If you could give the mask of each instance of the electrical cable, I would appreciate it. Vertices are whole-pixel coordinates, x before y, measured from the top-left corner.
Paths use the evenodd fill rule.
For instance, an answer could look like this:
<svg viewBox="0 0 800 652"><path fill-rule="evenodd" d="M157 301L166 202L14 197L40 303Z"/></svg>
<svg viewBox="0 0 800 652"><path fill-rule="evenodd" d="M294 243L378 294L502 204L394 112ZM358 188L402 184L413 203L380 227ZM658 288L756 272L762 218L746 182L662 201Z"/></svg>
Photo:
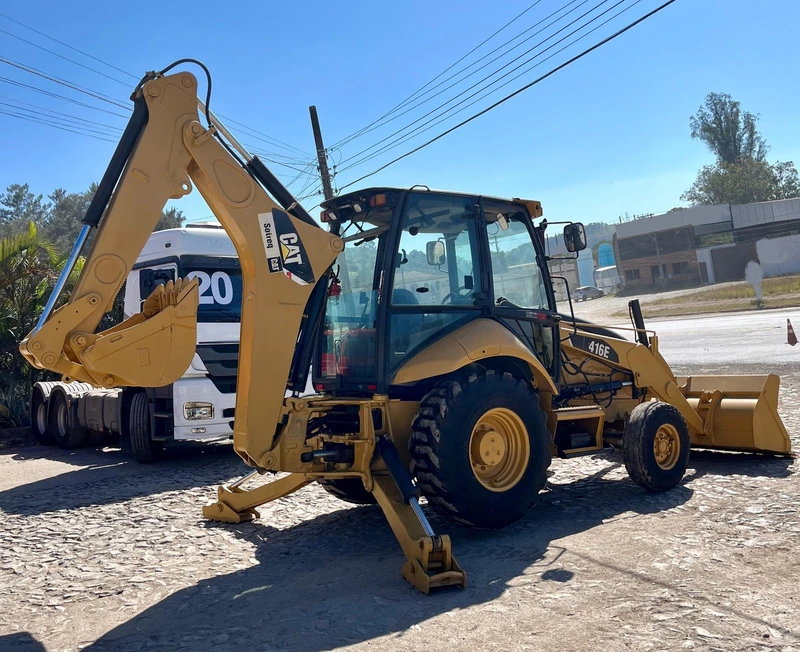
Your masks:
<svg viewBox="0 0 800 652"><path fill-rule="evenodd" d="M668 0L641 17L583 51L529 83L502 98L489 106L409 151L383 165L369 173L341 187L342 190L359 182L381 171L428 146L494 109L544 80L618 37L661 11L677 0Z"/></svg>
<svg viewBox="0 0 800 652"><path fill-rule="evenodd" d="M568 15L586 4L590 0L582 0L578 5L513 46L499 53L495 52L485 55L468 66L440 82L436 88L440 87L493 54L498 54L485 64L473 70L468 74L423 100L374 127L366 130L360 135L386 125L391 122L429 102L449 90L461 84L471 77L507 55L557 23ZM539 47L561 31L584 17L609 0L604 1L557 31L513 59L507 62L479 81L476 85L482 83ZM508 45L522 35L533 29L562 11L579 0L572 0L570 2L556 10L516 36L504 45ZM432 111L437 111L473 88L473 85L442 104ZM398 131L403 131L408 125ZM426 117L429 113L419 119Z"/></svg>
<svg viewBox="0 0 800 652"><path fill-rule="evenodd" d="M489 80L503 70L523 57L529 54L563 31L581 20L612 0L601 0L600 2L535 45L499 68L420 117L403 127L350 157L350 159L360 156L384 142L400 134L408 128L430 116L483 83ZM565 36L538 53L530 57L517 66L498 77L465 99L446 110L445 113L451 111L484 90L496 84L503 79L539 57L551 49L618 6L627 0L618 0L615 4L578 27ZM537 34L551 26L558 21L554 21L535 34ZM458 84L454 84L443 90L448 90ZM585 0L579 7L589 1ZM419 130L414 129L411 133ZM406 133L403 137L410 135Z"/></svg>
<svg viewBox="0 0 800 652"><path fill-rule="evenodd" d="M118 67L90 54L54 37L32 27L1 12L0 17L4 18L41 36L93 60L134 79L139 79L139 76ZM275 142L276 146L281 146L295 150L304 156L308 157L307 153L278 139L270 137L266 134L232 119L218 114L227 121L238 125L241 127L257 133L266 138L271 138ZM35 44L30 43L62 58L67 58ZM82 66L99 74L103 75L103 73L87 66ZM25 40L19 37L9 33L4 30L0 30L21 40ZM117 106L130 110L128 106L117 104ZM66 59L78 65L84 65L70 59ZM61 99L67 99L62 97Z"/></svg>
<svg viewBox="0 0 800 652"><path fill-rule="evenodd" d="M125 82L103 72L64 56L54 51L2 29L0 29L0 32L25 43L44 51L57 57L116 82L124 85L129 86L129 82Z"/></svg>
<svg viewBox="0 0 800 652"><path fill-rule="evenodd" d="M116 140L102 137L88 133L71 129L63 125L57 123L53 123L27 116L17 114L0 109L0 114L20 119L25 121L38 123L56 128L63 131L90 137L99 140L112 143L117 142Z"/></svg>
<svg viewBox="0 0 800 652"><path fill-rule="evenodd" d="M364 134L384 118L389 116L412 100L420 93L438 79L479 49L498 34L504 30L542 1L536 0L520 13L452 64L400 103L368 125L355 133L348 136L334 144L332 148L339 147ZM480 61L485 57L482 58L470 65L471 66Z"/></svg>
<svg viewBox="0 0 800 652"><path fill-rule="evenodd" d="M595 20L625 1L621 0L614 5L590 21L580 26L558 41L505 75L490 83L458 103L414 129L376 151L345 167L342 171L352 168L376 157L385 152L395 148L404 142L408 141L467 109L538 67L587 37L641 2L643 0L636 0L631 4L557 50L534 65L532 65L494 89L490 90L458 110L455 109L496 83L522 66L532 61L548 50L562 42L582 29Z"/></svg>
<svg viewBox="0 0 800 652"><path fill-rule="evenodd" d="M76 105L81 106L98 111L126 119L130 117L104 108L98 107L58 94L42 89L38 87L26 84L4 77L0 77L0 82L34 91L43 95L72 103Z"/></svg>
<svg viewBox="0 0 800 652"><path fill-rule="evenodd" d="M0 105L8 106L18 110L22 110L52 118L57 118L72 121L81 122L96 126L104 127L119 132L124 130L120 127L98 122L74 116L36 105L23 102L0 95Z"/></svg>
<svg viewBox="0 0 800 652"><path fill-rule="evenodd" d="M12 22L38 34L48 39L83 55L126 75L127 75L135 79L139 78L136 75L121 69L68 44L31 27L5 14L0 13L0 16Z"/></svg>
<svg viewBox="0 0 800 652"><path fill-rule="evenodd" d="M78 85L63 79L49 75L33 67L24 65L1 56L0 61L1 62L24 71L41 77L53 82L80 92L100 100L127 110L132 110L127 106L103 94L91 91Z"/></svg>

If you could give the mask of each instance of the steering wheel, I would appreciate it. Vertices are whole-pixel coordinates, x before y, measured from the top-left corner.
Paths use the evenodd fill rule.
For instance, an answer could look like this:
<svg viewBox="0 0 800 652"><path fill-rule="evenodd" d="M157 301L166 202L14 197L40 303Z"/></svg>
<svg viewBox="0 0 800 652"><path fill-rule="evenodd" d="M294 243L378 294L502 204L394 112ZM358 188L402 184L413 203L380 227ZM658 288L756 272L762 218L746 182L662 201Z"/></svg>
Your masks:
<svg viewBox="0 0 800 652"><path fill-rule="evenodd" d="M464 299L469 297L474 288L468 288L465 286L460 286L458 289L447 294L442 300L440 305L444 305L448 303L452 303L453 299Z"/></svg>

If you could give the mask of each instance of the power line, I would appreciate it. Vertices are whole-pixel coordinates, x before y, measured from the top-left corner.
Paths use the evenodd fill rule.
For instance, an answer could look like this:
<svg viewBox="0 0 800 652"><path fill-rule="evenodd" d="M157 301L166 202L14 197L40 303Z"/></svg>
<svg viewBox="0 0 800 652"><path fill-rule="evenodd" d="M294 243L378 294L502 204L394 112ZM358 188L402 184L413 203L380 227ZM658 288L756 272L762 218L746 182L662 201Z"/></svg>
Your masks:
<svg viewBox="0 0 800 652"><path fill-rule="evenodd" d="M80 129L85 132L111 137L116 137L104 129L102 130L93 128L86 125L78 124L64 124L56 118L45 114L31 115L33 112L28 109L22 109L10 107L2 110L8 115L12 115L9 111L13 108L15 117L24 117L58 126L64 126L69 128Z"/></svg>
<svg viewBox="0 0 800 652"><path fill-rule="evenodd" d="M342 190L359 182L387 168L397 162L417 152L497 107L532 87L618 37L674 3L677 0L668 0L661 5L624 27L541 76L459 123L424 143L381 166L375 170L343 186Z"/></svg>
<svg viewBox="0 0 800 652"><path fill-rule="evenodd" d="M456 61L425 84L411 95L367 126L334 144L331 148L340 147L370 130L372 127L385 118L389 116L412 100L426 88L457 65L463 61L497 35L508 27L541 2L541 0L536 0L524 10Z"/></svg>
<svg viewBox="0 0 800 652"><path fill-rule="evenodd" d="M55 56L109 79L124 85L129 86L129 82L125 82L96 69L64 56L54 51L2 29L0 29L0 32L25 43L44 51Z"/></svg>
<svg viewBox="0 0 800 652"><path fill-rule="evenodd" d="M264 133L221 114L217 113L218 116L224 119L228 122L237 125L241 128L245 129L261 136L262 138L256 135L248 134L250 136L276 146L286 149L292 150L302 155L307 159L311 156L302 150L285 142L270 136Z"/></svg>
<svg viewBox="0 0 800 652"><path fill-rule="evenodd" d="M41 110L30 109L23 106L17 106L17 104L26 104L23 102L17 102L13 99L12 102L6 102L0 101L0 105L9 107L14 110L41 116L50 119L58 119L76 123L80 126L82 125L86 126L103 127L106 131L121 132L122 128L91 120L85 118L81 118L42 107L35 107ZM31 107L36 105L27 105Z"/></svg>
<svg viewBox="0 0 800 652"><path fill-rule="evenodd" d="M53 82L93 97L100 100L127 110L131 110L129 106L123 104L103 94L95 92L63 79L49 75L35 68L21 64L0 56L0 62L1 62L24 71L41 77Z"/></svg>
<svg viewBox="0 0 800 652"><path fill-rule="evenodd" d="M38 87L26 84L4 77L0 77L0 82L34 91L49 97L66 101L74 104L126 119L129 117L103 108L94 106L77 100L42 89Z"/></svg>
<svg viewBox="0 0 800 652"><path fill-rule="evenodd" d="M122 128L117 126L101 123L76 116L74 116L35 105L19 101L0 95L0 105L4 105L14 109L28 112L44 116L50 118L58 118L69 121L85 123L89 125L103 127L114 131L121 132ZM10 100L4 103L3 99Z"/></svg>
<svg viewBox="0 0 800 652"><path fill-rule="evenodd" d="M496 88L490 90L460 109L454 111L458 107L496 84L501 80L533 61L549 50L563 42L627 0L619 0L618 2L563 37L540 52L449 108L443 112L420 125L411 131L403 135L374 152L343 168L341 172L361 164L383 153L392 149L443 122L453 116L463 111L541 65L588 36L641 2L643 0L636 0L631 4L561 48L557 50L534 65L527 68ZM445 107L447 103L444 103L415 122L420 120ZM375 145L377 145L391 137L399 134L403 130L399 130ZM480 83L479 81L464 92L472 89ZM365 152L372 148L366 148Z"/></svg>
<svg viewBox="0 0 800 652"><path fill-rule="evenodd" d="M135 75L58 39L32 27L1 12L0 17L4 18L41 36L102 64L133 79L138 81L141 76ZM271 137L264 133L235 120L218 114L221 117L231 123L239 125L240 129L241 127L270 140L264 141L276 146L285 149L293 150L304 156L304 160L310 158L310 155L302 150L276 138ZM45 50L55 55L82 66L106 77L104 73L88 67L49 50ZM9 33L4 30L0 30L16 38L21 38ZM128 109L130 108L117 103L117 106ZM33 43L37 47L44 48ZM115 78L111 78L116 81L120 81Z"/></svg>
<svg viewBox="0 0 800 652"><path fill-rule="evenodd" d="M94 56L83 51L25 24L0 12L0 16L10 21L42 36L74 51L126 75L138 81L139 76L134 75Z"/></svg>
<svg viewBox="0 0 800 652"><path fill-rule="evenodd" d="M454 96L415 120L352 156L346 160L351 160L377 147L383 143L406 130L413 125L416 124L435 113L481 84L487 81L500 72L543 45L563 31L581 20L612 0L602 0L593 7L562 27L510 61L502 65L494 71L467 88L461 91ZM588 21L566 36L552 44L540 52L527 59L520 64L494 80L482 89L483 90L503 79L517 70L521 67L529 63L557 45L570 36L592 22L598 19L626 0L618 0L618 2ZM562 18L559 18L550 23L530 37L540 33L558 22ZM434 97L455 86L461 82L456 82L430 98ZM589 0L585 0L578 5L579 8ZM487 66L483 66L479 70Z"/></svg>
<svg viewBox="0 0 800 652"><path fill-rule="evenodd" d="M105 138L81 131L74 130L60 124L49 122L31 117L17 114L0 109L0 114L17 118L25 121L37 123L53 127L62 131L68 132L97 139L103 141L112 143L117 142L115 139Z"/></svg>

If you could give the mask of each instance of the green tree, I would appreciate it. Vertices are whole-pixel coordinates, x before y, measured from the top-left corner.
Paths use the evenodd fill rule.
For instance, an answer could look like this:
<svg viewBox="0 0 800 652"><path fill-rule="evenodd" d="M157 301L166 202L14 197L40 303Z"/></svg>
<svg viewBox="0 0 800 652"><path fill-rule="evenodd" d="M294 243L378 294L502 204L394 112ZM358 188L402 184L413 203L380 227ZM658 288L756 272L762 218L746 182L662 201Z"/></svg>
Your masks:
<svg viewBox="0 0 800 652"><path fill-rule="evenodd" d="M18 352L18 342L33 328L52 287L52 283L62 264L53 247L37 230L30 221L27 230L4 238L0 242L0 426L18 426L25 422L27 413L27 401L33 382L41 377L42 373L30 367Z"/></svg>
<svg viewBox="0 0 800 652"><path fill-rule="evenodd" d="M22 232L26 229L29 222L39 224L45 219L50 209L49 205L44 200L43 195L36 195L31 192L28 184L11 184L7 188L5 193L0 194L0 237L4 237Z"/></svg>
<svg viewBox="0 0 800 652"><path fill-rule="evenodd" d="M707 95L704 104L690 120L691 138L702 140L715 155L718 162L733 164L745 159L760 161L765 160L768 148L764 139L756 129L756 123L759 117L749 112L742 112L738 101L733 100L729 94L711 92Z"/></svg>
<svg viewBox="0 0 800 652"><path fill-rule="evenodd" d="M49 197L51 203L49 212L41 224L41 229L46 238L61 252L70 252L81 228L81 222L96 191L97 185L93 183L86 192L70 193L60 188L53 191Z"/></svg>
<svg viewBox="0 0 800 652"><path fill-rule="evenodd" d="M186 219L182 211L172 207L171 207L164 210L154 230L157 231L174 228L180 228L185 220Z"/></svg>
<svg viewBox="0 0 800 652"><path fill-rule="evenodd" d="M796 168L791 161L770 163L765 159L769 148L765 140L755 128L759 115L741 111L740 103L727 94L709 93L704 103L695 115L690 118L691 137L703 141L716 158L715 164L704 166L698 173L693 185L681 195L681 199L694 205L741 204L800 197L800 182Z"/></svg>

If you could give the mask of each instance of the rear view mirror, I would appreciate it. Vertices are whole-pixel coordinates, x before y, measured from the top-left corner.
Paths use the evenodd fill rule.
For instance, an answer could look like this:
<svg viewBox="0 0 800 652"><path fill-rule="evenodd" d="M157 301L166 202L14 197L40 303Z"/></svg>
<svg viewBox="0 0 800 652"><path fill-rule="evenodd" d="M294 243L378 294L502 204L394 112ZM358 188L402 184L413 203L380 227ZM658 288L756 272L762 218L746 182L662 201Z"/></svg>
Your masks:
<svg viewBox="0 0 800 652"><path fill-rule="evenodd" d="M438 240L437 241L426 242L426 253L427 263L432 266L440 266L445 264L446 259L444 243Z"/></svg>
<svg viewBox="0 0 800 652"><path fill-rule="evenodd" d="M584 227L582 223L572 223L565 226L563 232L564 240L566 247L569 252L578 252L586 249L587 245Z"/></svg>

